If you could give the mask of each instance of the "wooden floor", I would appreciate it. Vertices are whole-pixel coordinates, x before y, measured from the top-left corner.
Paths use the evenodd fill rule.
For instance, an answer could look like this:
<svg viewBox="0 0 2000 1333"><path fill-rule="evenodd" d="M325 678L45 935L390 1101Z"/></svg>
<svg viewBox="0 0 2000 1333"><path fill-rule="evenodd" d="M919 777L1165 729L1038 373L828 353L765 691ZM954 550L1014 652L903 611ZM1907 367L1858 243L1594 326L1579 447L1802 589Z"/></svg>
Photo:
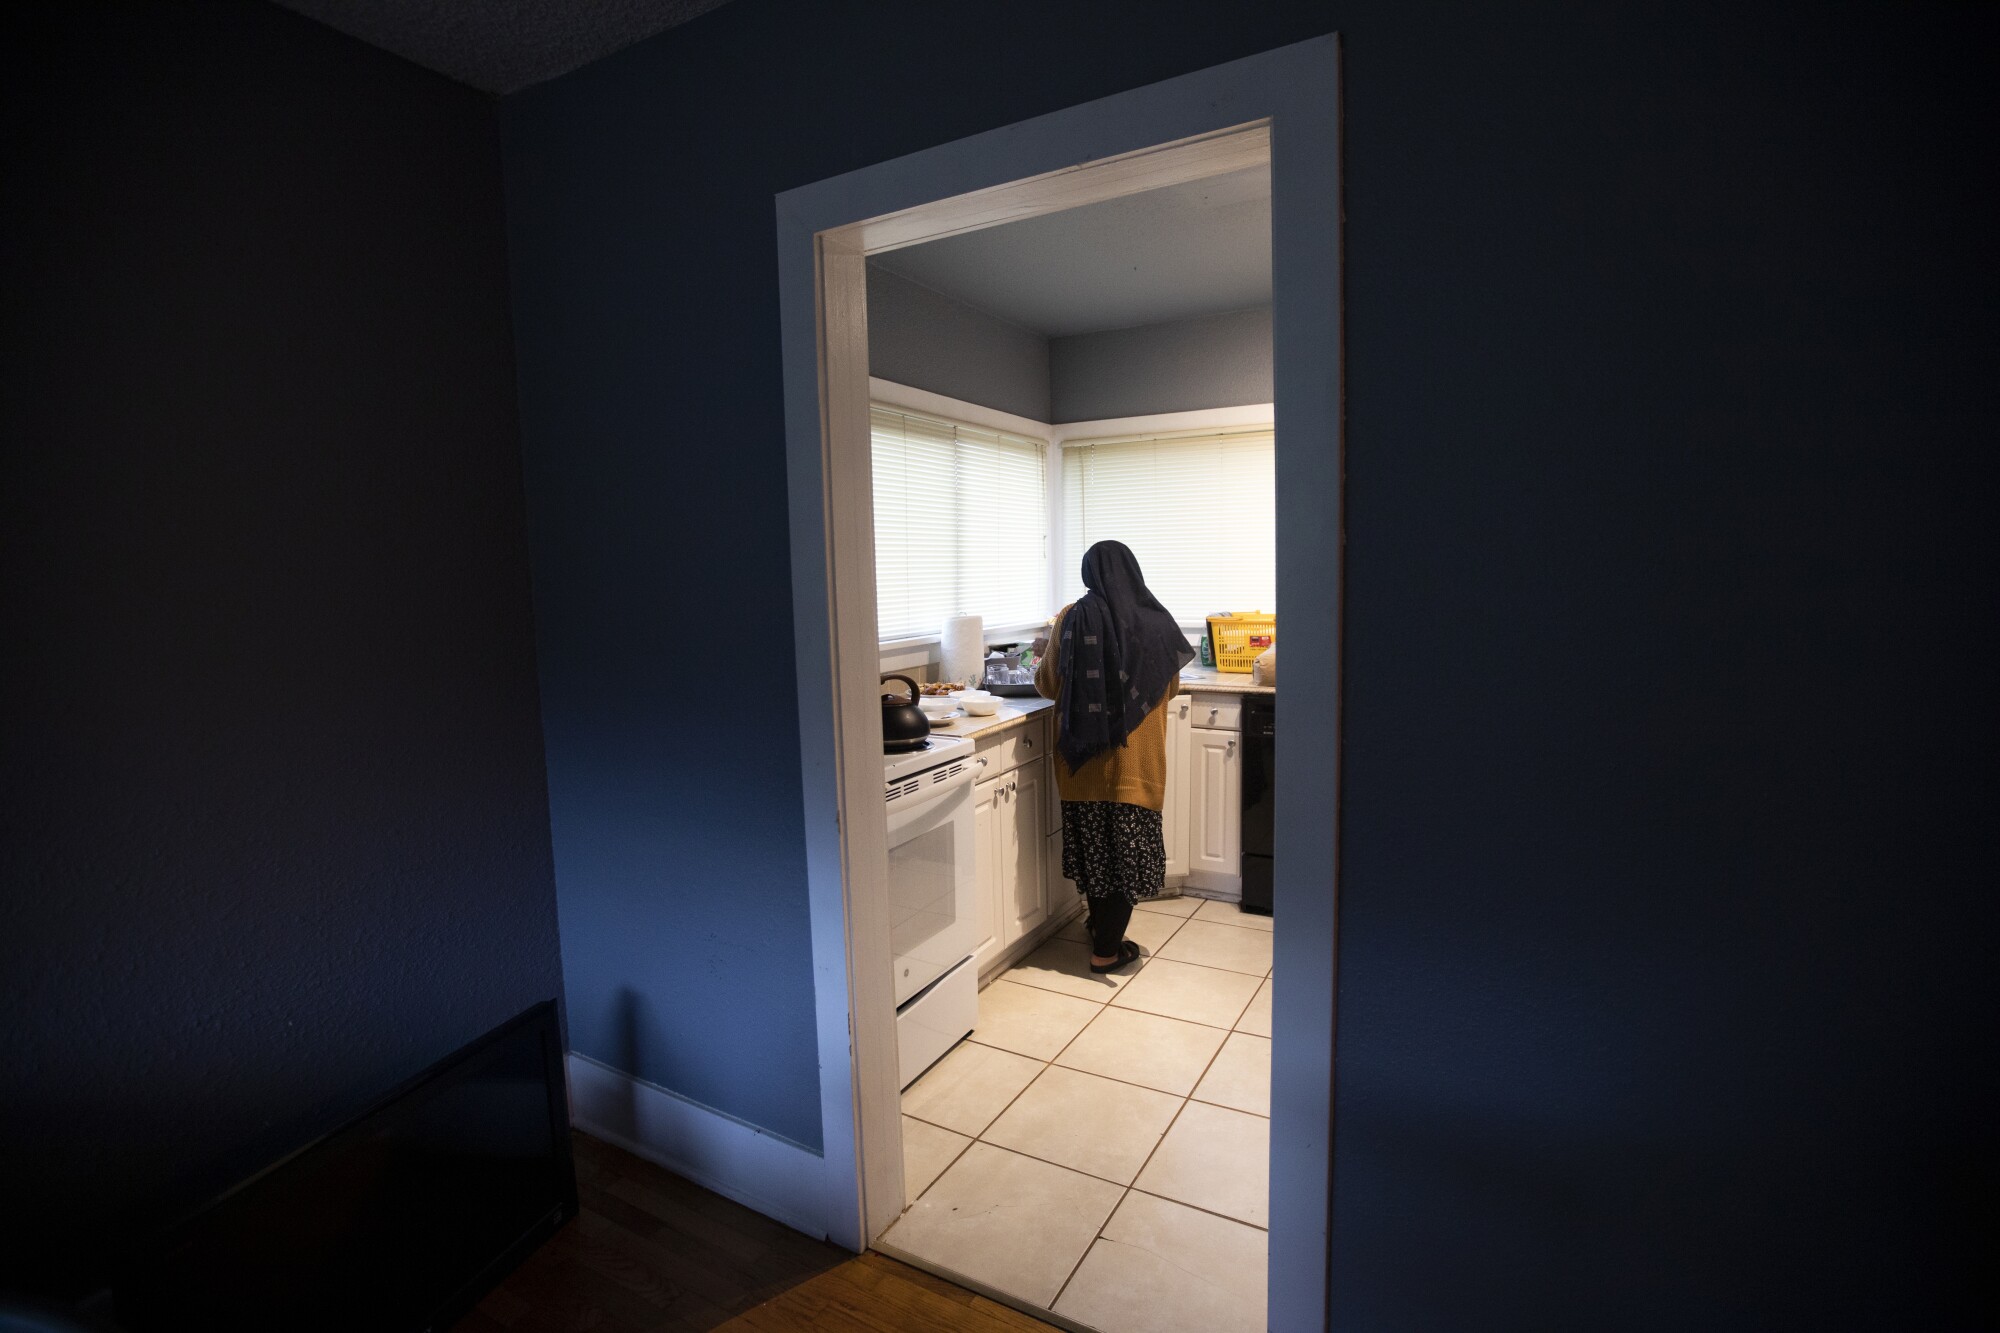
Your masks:
<svg viewBox="0 0 2000 1333"><path fill-rule="evenodd" d="M454 1326L454 1333L677 1333L713 1330L746 1333L804 1329L859 1333L964 1330L974 1333L1045 1332L1053 1327L877 1253L857 1256L810 1238L612 1146L579 1134L574 1137L581 1212Z"/></svg>

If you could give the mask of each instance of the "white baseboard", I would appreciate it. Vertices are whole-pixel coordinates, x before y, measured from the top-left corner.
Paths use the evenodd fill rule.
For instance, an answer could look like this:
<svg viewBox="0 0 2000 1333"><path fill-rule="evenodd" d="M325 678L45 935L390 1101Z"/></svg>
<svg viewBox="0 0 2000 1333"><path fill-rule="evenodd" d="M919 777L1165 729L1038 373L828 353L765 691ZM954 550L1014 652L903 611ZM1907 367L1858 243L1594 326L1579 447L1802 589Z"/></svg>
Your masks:
<svg viewBox="0 0 2000 1333"><path fill-rule="evenodd" d="M1182 895L1227 902L1240 902L1242 878L1238 875L1226 876L1200 871L1192 871L1182 886Z"/></svg>
<svg viewBox="0 0 2000 1333"><path fill-rule="evenodd" d="M567 1057L572 1125L819 1240L827 1237L824 1157L812 1150L572 1051Z"/></svg>

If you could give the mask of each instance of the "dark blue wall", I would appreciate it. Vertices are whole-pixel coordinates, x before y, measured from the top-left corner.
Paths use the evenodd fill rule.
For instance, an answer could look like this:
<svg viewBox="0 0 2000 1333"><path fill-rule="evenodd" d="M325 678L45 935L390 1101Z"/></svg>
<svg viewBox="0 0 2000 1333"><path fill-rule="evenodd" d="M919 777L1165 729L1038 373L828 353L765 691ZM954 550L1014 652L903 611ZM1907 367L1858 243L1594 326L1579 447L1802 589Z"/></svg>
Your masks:
<svg viewBox="0 0 2000 1333"><path fill-rule="evenodd" d="M394 1084L561 986L534 669L495 115L491 101L267 4L60 3L10 10L6 25L0 391L4 788L0 921L5 1052L0 1179L8 1219L0 1282L86 1277L94 1246L124 1225L143 1227L323 1130Z"/></svg>
<svg viewBox="0 0 2000 1333"><path fill-rule="evenodd" d="M1345 36L1349 531L1335 1298L1343 1329L1938 1328L1970 1323L1960 1298L1978 1237L1951 1224L1954 1203L1991 1208L1988 942L1980 937L1994 866L1992 495L1985 482L1996 330L1985 34L1975 7L1417 6L1398 3L965 5L744 0L503 106L559 885L576 1046L794 1138L817 1141L805 890L800 860L772 194L784 188L1331 29Z"/></svg>

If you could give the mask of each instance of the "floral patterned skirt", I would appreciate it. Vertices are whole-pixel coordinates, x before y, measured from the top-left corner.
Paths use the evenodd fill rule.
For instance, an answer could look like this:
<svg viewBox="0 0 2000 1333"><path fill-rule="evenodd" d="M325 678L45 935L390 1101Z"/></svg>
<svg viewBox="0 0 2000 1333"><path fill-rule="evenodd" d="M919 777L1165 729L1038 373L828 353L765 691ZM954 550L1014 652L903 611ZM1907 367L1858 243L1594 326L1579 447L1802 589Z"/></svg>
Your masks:
<svg viewBox="0 0 2000 1333"><path fill-rule="evenodd" d="M1131 903L1159 895L1164 887L1166 860L1161 811L1119 802L1065 802L1061 803L1063 828L1062 871L1087 898L1119 897Z"/></svg>

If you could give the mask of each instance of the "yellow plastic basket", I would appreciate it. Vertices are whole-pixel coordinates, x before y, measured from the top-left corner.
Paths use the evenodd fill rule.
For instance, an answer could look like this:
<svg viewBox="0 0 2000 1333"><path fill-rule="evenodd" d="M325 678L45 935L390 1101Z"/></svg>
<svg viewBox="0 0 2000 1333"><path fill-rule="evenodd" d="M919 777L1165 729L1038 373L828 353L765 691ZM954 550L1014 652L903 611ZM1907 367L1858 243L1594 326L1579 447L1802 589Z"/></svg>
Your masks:
<svg viewBox="0 0 2000 1333"><path fill-rule="evenodd" d="M1209 634L1217 670L1226 673L1250 674L1257 655L1275 645L1275 615L1258 611L1249 613L1230 613L1208 617Z"/></svg>

